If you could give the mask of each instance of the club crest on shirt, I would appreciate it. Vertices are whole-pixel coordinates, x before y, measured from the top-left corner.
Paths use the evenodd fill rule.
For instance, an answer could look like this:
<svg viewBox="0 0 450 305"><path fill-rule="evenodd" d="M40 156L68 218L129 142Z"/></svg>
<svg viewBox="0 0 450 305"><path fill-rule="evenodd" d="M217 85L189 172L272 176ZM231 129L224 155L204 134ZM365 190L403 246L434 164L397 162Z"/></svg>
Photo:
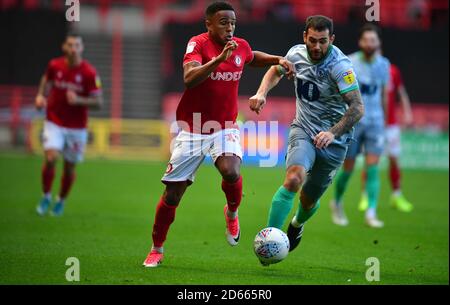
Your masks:
<svg viewBox="0 0 450 305"><path fill-rule="evenodd" d="M234 59L234 61L236 65L237 66L239 67L241 65L242 61L241 57L238 55L236 55Z"/></svg>
<svg viewBox="0 0 450 305"><path fill-rule="evenodd" d="M59 78L62 78L62 71L58 71L56 75L58 79Z"/></svg>
<svg viewBox="0 0 450 305"><path fill-rule="evenodd" d="M326 75L326 73L324 69L318 69L317 72L318 77L320 78L324 78Z"/></svg>
<svg viewBox="0 0 450 305"><path fill-rule="evenodd" d="M82 76L79 74L78 73L75 77L75 81L78 83L80 83L82 80Z"/></svg>

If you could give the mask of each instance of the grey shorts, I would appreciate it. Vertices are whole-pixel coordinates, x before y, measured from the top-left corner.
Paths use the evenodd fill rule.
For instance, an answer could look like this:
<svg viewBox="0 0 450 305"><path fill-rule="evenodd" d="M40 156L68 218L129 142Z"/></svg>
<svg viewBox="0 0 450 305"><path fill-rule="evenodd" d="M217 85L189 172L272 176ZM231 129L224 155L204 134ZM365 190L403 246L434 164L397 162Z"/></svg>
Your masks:
<svg viewBox="0 0 450 305"><path fill-rule="evenodd" d="M343 163L347 152L348 144L331 144L326 148L320 149L316 148L310 136L306 134L302 128L295 126L291 126L289 137L289 141L286 159L286 167L288 168L293 165L299 165L305 168L307 172L307 179L303 186L302 190L312 201L317 202L329 186L338 169Z"/></svg>
<svg viewBox="0 0 450 305"><path fill-rule="evenodd" d="M360 153L377 155L379 156L383 153L385 145L385 130L383 124L357 124L355 127L355 131L354 136L355 140L350 146L346 158L351 159L355 159Z"/></svg>

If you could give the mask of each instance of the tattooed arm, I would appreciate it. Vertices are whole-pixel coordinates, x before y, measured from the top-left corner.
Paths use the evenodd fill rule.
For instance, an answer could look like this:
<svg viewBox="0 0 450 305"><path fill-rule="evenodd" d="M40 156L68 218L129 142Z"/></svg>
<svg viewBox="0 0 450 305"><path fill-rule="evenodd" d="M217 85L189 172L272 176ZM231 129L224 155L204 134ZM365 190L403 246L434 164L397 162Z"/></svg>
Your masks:
<svg viewBox="0 0 450 305"><path fill-rule="evenodd" d="M93 96L88 97L84 97L77 95L74 91L70 90L67 90L66 95L69 105L76 106L86 106L90 108L96 109L100 109L103 103L103 98L101 94L100 94Z"/></svg>
<svg viewBox="0 0 450 305"><path fill-rule="evenodd" d="M362 117L364 113L364 108L361 96L359 90L354 90L344 94L343 97L345 101L349 106L348 110L346 112L339 122L335 125L329 130L336 136L340 136L352 128Z"/></svg>
<svg viewBox="0 0 450 305"><path fill-rule="evenodd" d="M364 107L362 101L361 95L359 90L353 90L342 95L345 101L349 106L346 112L339 122L334 125L329 131L323 131L318 134L314 139L314 143L318 149L324 148L331 144L335 138L342 135L351 129L362 117L364 113Z"/></svg>

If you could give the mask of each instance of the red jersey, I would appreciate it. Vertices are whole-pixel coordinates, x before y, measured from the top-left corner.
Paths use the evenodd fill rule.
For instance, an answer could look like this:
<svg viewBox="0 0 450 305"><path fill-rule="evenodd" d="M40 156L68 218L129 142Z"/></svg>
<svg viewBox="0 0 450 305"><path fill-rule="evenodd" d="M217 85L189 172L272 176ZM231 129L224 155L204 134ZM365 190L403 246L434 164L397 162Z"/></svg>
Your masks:
<svg viewBox="0 0 450 305"><path fill-rule="evenodd" d="M403 85L403 82L400 71L396 65L390 64L390 77L388 89L387 113L387 125L396 125L397 123L396 110L396 106L398 102L398 91L399 87Z"/></svg>
<svg viewBox="0 0 450 305"><path fill-rule="evenodd" d="M219 123L221 128L225 128L225 122L234 123L236 120L238 112L238 92L239 82L243 71L244 65L252 61L254 56L252 50L247 41L240 38L234 37L233 39L238 45L229 58L218 66L209 76L206 80L192 88L187 88L184 92L176 112L177 121L182 121L188 124L190 132L209 134L212 130L201 130L203 124L208 121L214 121ZM203 65L221 54L223 47L211 39L208 33L204 33L190 38L184 57L183 65L195 61ZM200 126L196 123L194 127L193 121L194 113L199 113L201 116ZM186 126L179 124L181 128L186 130Z"/></svg>
<svg viewBox="0 0 450 305"><path fill-rule="evenodd" d="M50 61L46 71L47 80L52 83L51 90L47 100L46 119L60 126L70 128L86 128L87 124L88 106L78 106L69 105L66 96L67 89L71 89L78 95L84 97L94 96L101 92L101 84L94 67L84 60L78 66L70 67L65 57L59 57Z"/></svg>

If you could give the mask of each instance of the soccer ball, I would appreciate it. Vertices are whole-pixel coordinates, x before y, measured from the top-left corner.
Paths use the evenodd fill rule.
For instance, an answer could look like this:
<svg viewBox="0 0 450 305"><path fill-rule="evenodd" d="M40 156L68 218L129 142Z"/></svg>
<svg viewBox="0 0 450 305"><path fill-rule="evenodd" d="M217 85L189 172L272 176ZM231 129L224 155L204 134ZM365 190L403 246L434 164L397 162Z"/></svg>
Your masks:
<svg viewBox="0 0 450 305"><path fill-rule="evenodd" d="M261 263L265 265L278 263L284 259L288 254L290 245L289 244L289 240L285 233L277 228L273 227L268 227L261 230L256 236L254 240L254 251Z"/></svg>

